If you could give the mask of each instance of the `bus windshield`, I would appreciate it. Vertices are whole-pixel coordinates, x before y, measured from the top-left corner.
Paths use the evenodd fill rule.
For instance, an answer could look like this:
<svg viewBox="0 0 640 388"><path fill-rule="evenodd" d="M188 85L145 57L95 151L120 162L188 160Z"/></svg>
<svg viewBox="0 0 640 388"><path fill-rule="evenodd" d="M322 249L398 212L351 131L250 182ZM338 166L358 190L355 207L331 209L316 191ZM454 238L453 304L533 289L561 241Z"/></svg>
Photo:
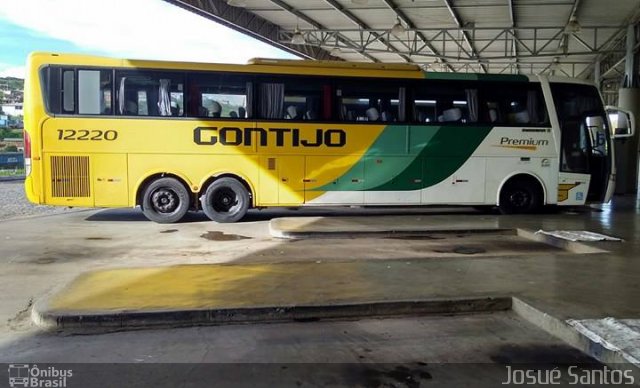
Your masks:
<svg viewBox="0 0 640 388"><path fill-rule="evenodd" d="M561 130L561 143L560 168L561 172L591 174L592 183L589 195L595 200L605 194L596 188L602 188L607 186L602 182L608 176L611 167L609 158L610 146L608 122L601 98L595 86L567 83L553 83L551 88Z"/></svg>

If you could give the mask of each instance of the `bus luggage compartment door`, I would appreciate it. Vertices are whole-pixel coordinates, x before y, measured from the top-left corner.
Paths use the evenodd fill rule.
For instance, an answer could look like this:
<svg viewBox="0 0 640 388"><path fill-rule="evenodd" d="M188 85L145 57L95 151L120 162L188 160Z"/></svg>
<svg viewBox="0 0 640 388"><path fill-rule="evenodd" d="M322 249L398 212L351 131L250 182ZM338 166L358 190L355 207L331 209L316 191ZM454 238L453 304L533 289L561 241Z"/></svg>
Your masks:
<svg viewBox="0 0 640 388"><path fill-rule="evenodd" d="M364 163L359 163L360 155L350 155L346 156L310 156L306 157L305 170L305 202L313 204L334 205L360 205L364 204Z"/></svg>
<svg viewBox="0 0 640 388"><path fill-rule="evenodd" d="M92 156L92 172L95 197L95 207L120 207L128 205L127 159L126 154L98 154Z"/></svg>
<svg viewBox="0 0 640 388"><path fill-rule="evenodd" d="M260 156L260 169L259 200L261 205L299 205L304 203L304 156Z"/></svg>

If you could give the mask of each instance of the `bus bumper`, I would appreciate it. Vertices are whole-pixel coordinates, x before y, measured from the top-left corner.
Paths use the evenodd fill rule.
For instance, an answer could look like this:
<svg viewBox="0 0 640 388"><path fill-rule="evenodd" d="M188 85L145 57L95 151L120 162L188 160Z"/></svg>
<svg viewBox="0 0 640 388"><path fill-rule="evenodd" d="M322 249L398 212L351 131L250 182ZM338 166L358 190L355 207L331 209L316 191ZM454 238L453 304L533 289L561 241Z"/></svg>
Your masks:
<svg viewBox="0 0 640 388"><path fill-rule="evenodd" d="M38 194L33 190L33 177L28 175L25 179L24 184L25 193L27 198L31 203L36 204L40 204L40 198Z"/></svg>

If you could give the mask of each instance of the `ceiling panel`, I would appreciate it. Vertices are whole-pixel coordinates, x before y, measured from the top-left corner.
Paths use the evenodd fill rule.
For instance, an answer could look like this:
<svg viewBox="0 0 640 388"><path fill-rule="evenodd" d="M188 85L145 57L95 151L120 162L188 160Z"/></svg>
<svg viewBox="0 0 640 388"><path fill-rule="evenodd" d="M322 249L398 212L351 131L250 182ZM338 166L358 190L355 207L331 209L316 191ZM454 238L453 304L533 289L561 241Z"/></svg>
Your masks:
<svg viewBox="0 0 640 388"><path fill-rule="evenodd" d="M364 5L358 5L349 0L247 0L245 8L229 8L224 0L166 0L172 2L189 3L196 8L214 5L208 12L219 12L226 21L236 16L235 23L252 23L251 15L256 15L279 27L286 34L280 34L278 43L287 46L287 37L299 26L309 41L329 52L335 45L335 36L340 36L341 60L368 60L359 50L380 62L401 62L408 58L418 64L433 63L438 55L456 68L463 68L468 63L476 63L471 67L479 70L478 60L489 61L488 71L501 71L518 57L519 69L523 73L560 70L587 77L596 58L619 58L625 24L639 21L640 0L511 0L512 8L509 0L370 0ZM415 28L396 36L390 35L389 31L400 17L403 21L402 26ZM299 50L299 46L290 46L290 50ZM516 28L512 29L512 12ZM572 12L575 20L570 23ZM315 27L322 26L322 32Z"/></svg>

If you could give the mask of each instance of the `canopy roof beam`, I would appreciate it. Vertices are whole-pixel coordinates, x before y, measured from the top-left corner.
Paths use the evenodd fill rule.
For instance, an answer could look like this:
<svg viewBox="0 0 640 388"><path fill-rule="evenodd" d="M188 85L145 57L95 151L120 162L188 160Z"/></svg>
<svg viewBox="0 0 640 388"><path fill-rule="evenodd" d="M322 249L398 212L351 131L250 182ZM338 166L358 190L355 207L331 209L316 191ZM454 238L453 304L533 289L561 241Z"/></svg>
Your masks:
<svg viewBox="0 0 640 388"><path fill-rule="evenodd" d="M335 0L324 0L341 14L347 18L352 22L358 26L360 30L368 30L371 28L352 13L346 9L339 3ZM370 32L375 38L377 40L388 48L392 52L396 54L402 58L406 62L411 62L410 57L405 54L400 53L398 50L385 39L383 35L376 32Z"/></svg>
<svg viewBox="0 0 640 388"><path fill-rule="evenodd" d="M443 0L443 1L462 35L470 50L472 56L476 57L481 64L481 67L486 74L487 72L486 65L482 64L479 55L476 51L474 46L467 32L464 28L465 27L462 22L457 12L453 7L451 1L453 0Z"/></svg>
<svg viewBox="0 0 640 388"><path fill-rule="evenodd" d="M436 56L439 57L440 55L436 49L427 39L422 32L416 30L416 25L408 17L404 12L397 7L393 0L382 0L396 15L398 19L402 21L406 25L408 29L415 30L415 36L421 41L424 46ZM442 63L446 66L452 71L455 69L450 65L449 65L445 59L441 59Z"/></svg>
<svg viewBox="0 0 640 388"><path fill-rule="evenodd" d="M326 29L326 27L314 20L309 17L300 11L294 8L281 0L269 0L274 4L286 11L292 14L301 20L312 26L317 29L322 30ZM349 39L345 38L341 33L335 33L335 39L339 42L347 46L354 47L353 42ZM379 62L379 60L363 51L357 51L365 58L370 61L375 62ZM334 57L333 59L339 60Z"/></svg>

